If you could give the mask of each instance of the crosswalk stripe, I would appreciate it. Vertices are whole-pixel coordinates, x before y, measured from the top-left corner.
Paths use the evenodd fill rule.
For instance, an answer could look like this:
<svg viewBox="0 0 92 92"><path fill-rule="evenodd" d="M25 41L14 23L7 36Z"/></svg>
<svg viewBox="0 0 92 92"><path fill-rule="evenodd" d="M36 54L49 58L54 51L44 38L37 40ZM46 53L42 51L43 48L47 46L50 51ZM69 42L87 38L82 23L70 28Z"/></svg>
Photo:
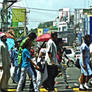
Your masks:
<svg viewBox="0 0 92 92"><path fill-rule="evenodd" d="M8 89L9 92L16 92L16 89Z"/></svg>
<svg viewBox="0 0 92 92"><path fill-rule="evenodd" d="M73 88L74 92L92 92L92 90L90 91L79 91L79 88Z"/></svg>
<svg viewBox="0 0 92 92"><path fill-rule="evenodd" d="M40 92L49 92L44 88L40 88ZM8 92L16 92L16 89L8 89ZM57 88L55 88L55 91L57 92Z"/></svg>
<svg viewBox="0 0 92 92"><path fill-rule="evenodd" d="M40 91L41 92L48 92L45 88L41 88ZM57 92L57 88L55 88L55 91Z"/></svg>

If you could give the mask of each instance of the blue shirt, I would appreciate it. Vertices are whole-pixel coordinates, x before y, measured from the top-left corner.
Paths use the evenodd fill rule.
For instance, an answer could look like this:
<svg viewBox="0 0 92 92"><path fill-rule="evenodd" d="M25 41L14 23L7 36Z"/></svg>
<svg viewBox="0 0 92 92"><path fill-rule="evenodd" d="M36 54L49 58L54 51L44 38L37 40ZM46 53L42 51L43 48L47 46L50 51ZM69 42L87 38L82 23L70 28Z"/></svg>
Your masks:
<svg viewBox="0 0 92 92"><path fill-rule="evenodd" d="M81 49L80 61L81 73L82 73L86 76L88 76L92 75L92 71L90 65L90 51L88 46L84 43L81 45L80 51ZM87 69L84 69L83 64L83 57L82 53L83 55L82 51L85 51L85 63L87 67L85 68Z"/></svg>
<svg viewBox="0 0 92 92"><path fill-rule="evenodd" d="M11 51L11 55L10 56L13 61L14 66L18 66L18 50L19 49L15 48Z"/></svg>
<svg viewBox="0 0 92 92"><path fill-rule="evenodd" d="M83 63L82 52L84 49L85 53L85 64L91 63L90 62L90 51L88 46L84 43L81 45L80 52L81 50L80 61L81 62Z"/></svg>
<svg viewBox="0 0 92 92"><path fill-rule="evenodd" d="M30 52L31 51L29 51L25 48L24 47L22 54L22 66L21 67L25 68L30 67L30 60L29 62L27 58L30 58L31 60Z"/></svg>

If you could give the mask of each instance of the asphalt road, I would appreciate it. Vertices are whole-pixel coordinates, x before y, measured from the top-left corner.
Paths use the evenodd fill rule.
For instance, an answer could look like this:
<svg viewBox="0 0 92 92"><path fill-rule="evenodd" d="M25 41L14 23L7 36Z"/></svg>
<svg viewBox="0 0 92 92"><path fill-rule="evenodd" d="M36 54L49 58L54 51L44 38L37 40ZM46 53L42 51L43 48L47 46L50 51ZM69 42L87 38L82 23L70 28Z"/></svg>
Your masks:
<svg viewBox="0 0 92 92"><path fill-rule="evenodd" d="M59 83L55 85L55 88L56 92L82 92L80 91L79 91L78 86L79 88L79 84L78 79L80 75L80 69L79 69L74 66L73 67L67 68L66 73L67 71L67 76L68 82L70 86L70 88L66 89L65 86L63 79L63 76L60 76L56 78L56 81ZM13 92L17 92L16 91L17 84L12 83L12 81L10 78L8 91L11 92L9 91ZM30 83L28 78L27 77L26 84L26 85L23 92L29 92L29 83ZM40 91L43 92L48 92L43 88L41 88ZM90 88L91 91L81 91L84 92L92 92L92 91Z"/></svg>

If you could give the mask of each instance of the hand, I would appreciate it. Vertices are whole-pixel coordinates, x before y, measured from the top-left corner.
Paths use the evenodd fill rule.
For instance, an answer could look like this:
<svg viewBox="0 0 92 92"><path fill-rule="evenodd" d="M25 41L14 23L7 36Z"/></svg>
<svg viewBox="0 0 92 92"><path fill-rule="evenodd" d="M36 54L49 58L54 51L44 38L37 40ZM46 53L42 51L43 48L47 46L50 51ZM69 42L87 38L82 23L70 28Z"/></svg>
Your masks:
<svg viewBox="0 0 92 92"><path fill-rule="evenodd" d="M51 65L55 65L55 62L53 60L51 63L53 64Z"/></svg>
<svg viewBox="0 0 92 92"><path fill-rule="evenodd" d="M68 59L69 63L71 60L72 59Z"/></svg>
<svg viewBox="0 0 92 92"><path fill-rule="evenodd" d="M86 70L87 67L85 63L83 66L83 68Z"/></svg>
<svg viewBox="0 0 92 92"><path fill-rule="evenodd" d="M4 69L2 68L4 67L0 66L0 70Z"/></svg>
<svg viewBox="0 0 92 92"><path fill-rule="evenodd" d="M40 67L36 65L35 68L38 70L40 70Z"/></svg>

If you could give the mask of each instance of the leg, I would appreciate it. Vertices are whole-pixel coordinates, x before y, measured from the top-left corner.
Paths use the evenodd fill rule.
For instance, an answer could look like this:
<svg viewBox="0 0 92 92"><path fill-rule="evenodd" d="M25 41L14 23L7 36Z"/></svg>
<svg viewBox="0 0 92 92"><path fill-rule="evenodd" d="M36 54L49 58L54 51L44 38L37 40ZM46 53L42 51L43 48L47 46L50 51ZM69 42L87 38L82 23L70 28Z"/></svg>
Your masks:
<svg viewBox="0 0 92 92"><path fill-rule="evenodd" d="M21 69L21 74L19 82L17 87L17 91L21 91L23 87L23 85L26 75L26 69L24 68Z"/></svg>
<svg viewBox="0 0 92 92"><path fill-rule="evenodd" d="M19 67L15 66L13 77L13 83L17 83L17 74L18 68Z"/></svg>
<svg viewBox="0 0 92 92"><path fill-rule="evenodd" d="M85 88L83 86L86 76L83 75L85 74L81 74L80 78L79 79L80 85L79 90L85 90Z"/></svg>
<svg viewBox="0 0 92 92"><path fill-rule="evenodd" d="M50 65L48 65L47 70L48 68L48 92L54 92L55 79L55 76L54 75L56 70L55 69L53 65L48 66Z"/></svg>
<svg viewBox="0 0 92 92"><path fill-rule="evenodd" d="M85 80L84 88L85 87L87 89L89 89L88 84L88 82L91 77L92 76L87 76Z"/></svg>
<svg viewBox="0 0 92 92"><path fill-rule="evenodd" d="M65 83L65 87L68 88L69 84L68 86L67 78L66 69L62 64L60 64L60 68L62 73L63 73L63 78Z"/></svg>
<svg viewBox="0 0 92 92"><path fill-rule="evenodd" d="M79 84L83 84L84 82L85 77L84 74L81 74L79 82L81 83Z"/></svg>
<svg viewBox="0 0 92 92"><path fill-rule="evenodd" d="M34 73L35 72L33 72L31 67L28 67L27 70L29 74L29 75L32 79L33 84L35 92L39 92L38 86L36 80Z"/></svg>
<svg viewBox="0 0 92 92"><path fill-rule="evenodd" d="M41 85L41 72L37 70L37 83L40 88Z"/></svg>
<svg viewBox="0 0 92 92"><path fill-rule="evenodd" d="M2 77L0 81L0 90L3 89L1 90L6 90L8 87L8 81L10 76L10 72L8 71L3 71Z"/></svg>

